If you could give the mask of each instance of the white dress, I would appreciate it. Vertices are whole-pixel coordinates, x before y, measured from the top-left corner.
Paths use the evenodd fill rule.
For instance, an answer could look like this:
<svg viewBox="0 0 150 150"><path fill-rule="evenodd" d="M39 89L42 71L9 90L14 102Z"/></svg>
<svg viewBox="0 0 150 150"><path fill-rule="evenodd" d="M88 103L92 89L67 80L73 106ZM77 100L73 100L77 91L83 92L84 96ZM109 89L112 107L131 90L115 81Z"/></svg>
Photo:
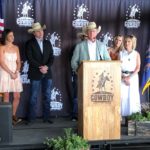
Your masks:
<svg viewBox="0 0 150 150"><path fill-rule="evenodd" d="M138 73L134 75L130 78L130 84L129 86L127 85L122 81L121 82L121 112L122 116L128 116L134 113L142 111L141 110L140 98L139 89L139 80ZM137 53L134 49L129 55L128 52L126 50L122 50L119 55L120 55L120 59L122 63L121 62L121 67L122 71L130 71L130 72L135 70L136 66L136 63ZM122 75L130 75L126 73Z"/></svg>
<svg viewBox="0 0 150 150"><path fill-rule="evenodd" d="M1 93L6 92L21 92L23 89L21 80L20 75L18 72L18 77L15 79L11 79L10 75L3 69L0 66L0 91ZM17 71L16 70L17 65L16 63L17 57L17 53L11 53L5 52L4 55L4 59L5 63L9 69L13 72Z"/></svg>

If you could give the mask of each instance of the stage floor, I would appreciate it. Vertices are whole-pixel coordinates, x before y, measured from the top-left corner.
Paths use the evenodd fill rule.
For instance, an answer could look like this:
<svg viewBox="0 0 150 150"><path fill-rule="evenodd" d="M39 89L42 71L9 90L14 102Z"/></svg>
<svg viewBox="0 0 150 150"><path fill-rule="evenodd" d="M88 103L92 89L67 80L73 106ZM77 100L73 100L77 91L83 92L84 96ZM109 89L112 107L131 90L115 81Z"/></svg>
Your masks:
<svg viewBox="0 0 150 150"><path fill-rule="evenodd" d="M32 123L27 125L25 120L15 126L13 126L13 138L12 142L8 143L1 143L0 146L0 150L13 150L30 149L44 149L45 147L43 144L43 142L46 137L51 137L49 138L56 137L62 135L63 135L63 129L66 128L70 128L77 129L77 122L72 122L70 118L52 118L53 124L45 123L43 123L42 119L38 119Z"/></svg>
<svg viewBox="0 0 150 150"><path fill-rule="evenodd" d="M66 128L73 128L75 132L76 130L77 132L77 122L72 122L70 118L52 118L53 124L45 123L43 123L41 119L37 119L36 121L31 124L27 125L23 122L13 127L13 141L9 143L1 143L0 146L0 150L26 150L24 149L33 150L43 150L46 148L43 142L46 137L50 137L50 138L59 136L63 135L63 129ZM122 126L121 129L121 139L117 140L93 141L88 142L92 145L91 148L93 150L103 150L107 149L112 150L117 150L124 149L128 150L132 148L132 149L141 150L139 149L145 150L149 150L150 148L150 136L148 137L147 137L127 136L127 127Z"/></svg>

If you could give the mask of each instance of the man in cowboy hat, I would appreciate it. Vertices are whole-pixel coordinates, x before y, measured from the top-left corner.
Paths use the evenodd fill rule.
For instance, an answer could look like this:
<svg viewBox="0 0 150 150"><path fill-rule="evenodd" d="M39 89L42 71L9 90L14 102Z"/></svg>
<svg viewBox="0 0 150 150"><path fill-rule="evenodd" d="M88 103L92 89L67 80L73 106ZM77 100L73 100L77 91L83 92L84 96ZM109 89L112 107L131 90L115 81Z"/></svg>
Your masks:
<svg viewBox="0 0 150 150"><path fill-rule="evenodd" d="M98 40L96 38L97 34L100 32L101 28L99 25L98 29L95 22L89 22L89 24L85 27L83 29L82 34L87 35L87 39L80 43L76 45L71 62L72 69L76 72L78 68L80 63L84 60L111 60L111 59L107 50L107 47L102 43Z"/></svg>
<svg viewBox="0 0 150 150"><path fill-rule="evenodd" d="M111 59L107 50L107 47L102 43L98 40L96 38L97 34L100 32L101 28L99 25L98 29L95 22L89 22L87 26L83 28L83 30L81 34L82 36L82 34L86 37L85 40L76 45L71 62L71 65L74 72L77 72L78 68L80 64L83 60L111 60ZM73 101L73 120L77 119L77 89L76 90L76 94L73 95L75 95ZM76 85L75 87L77 87Z"/></svg>
<svg viewBox="0 0 150 150"><path fill-rule="evenodd" d="M36 119L36 109L37 99L39 95L40 89L40 85L42 89L43 109L43 122L47 122L51 123L53 122L49 119L50 115L50 103L51 91L52 79L51 66L53 63L53 58L54 60L53 54L53 50L50 41L44 39L44 31L42 30L46 29L46 26L45 25L41 26L42 25L39 22L33 23L32 28L28 30L28 34L29 33L33 34L33 38L26 42L26 53L29 64L29 68L30 88L30 92L29 109L28 120L29 122L35 119Z"/></svg>

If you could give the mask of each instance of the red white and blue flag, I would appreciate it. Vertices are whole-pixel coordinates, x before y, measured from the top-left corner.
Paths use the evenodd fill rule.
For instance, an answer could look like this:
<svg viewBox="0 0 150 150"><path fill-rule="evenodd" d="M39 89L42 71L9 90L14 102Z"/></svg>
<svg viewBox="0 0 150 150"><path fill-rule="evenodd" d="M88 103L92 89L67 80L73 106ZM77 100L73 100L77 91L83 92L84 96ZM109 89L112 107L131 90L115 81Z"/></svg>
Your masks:
<svg viewBox="0 0 150 150"><path fill-rule="evenodd" d="M4 21L3 15L2 11L3 13L2 8L2 1L0 0L0 36L4 29Z"/></svg>

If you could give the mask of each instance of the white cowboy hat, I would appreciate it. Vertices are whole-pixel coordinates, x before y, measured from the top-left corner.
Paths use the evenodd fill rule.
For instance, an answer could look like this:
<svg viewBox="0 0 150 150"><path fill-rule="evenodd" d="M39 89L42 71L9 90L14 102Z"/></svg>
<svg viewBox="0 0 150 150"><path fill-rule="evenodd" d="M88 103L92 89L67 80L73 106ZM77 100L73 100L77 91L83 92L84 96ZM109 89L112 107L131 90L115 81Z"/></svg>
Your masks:
<svg viewBox="0 0 150 150"><path fill-rule="evenodd" d="M32 28L30 29L28 29L28 33L33 33L35 31L41 30L42 28L42 30L46 29L46 25L40 26L42 25L38 22L32 24Z"/></svg>
<svg viewBox="0 0 150 150"><path fill-rule="evenodd" d="M88 31L93 29L97 29L97 35L101 30L101 26L98 26L98 28L95 22L89 22L88 25L82 28L82 33L81 34L87 35L87 33Z"/></svg>

